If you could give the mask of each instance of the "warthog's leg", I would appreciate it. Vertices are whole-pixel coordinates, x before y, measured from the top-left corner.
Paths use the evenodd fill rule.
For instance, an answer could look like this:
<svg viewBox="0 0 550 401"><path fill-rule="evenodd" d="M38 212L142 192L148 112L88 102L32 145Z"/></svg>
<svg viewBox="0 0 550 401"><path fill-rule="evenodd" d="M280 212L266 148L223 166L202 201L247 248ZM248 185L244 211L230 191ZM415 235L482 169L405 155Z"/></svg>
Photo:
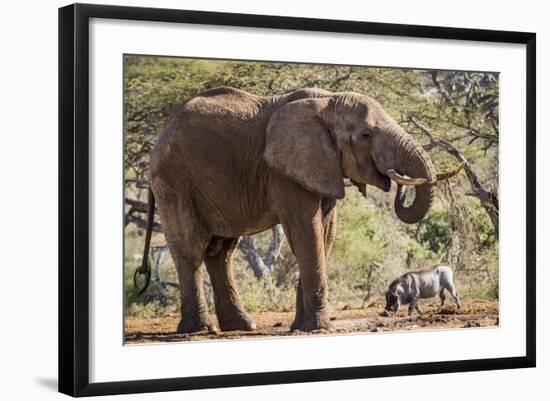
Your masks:
<svg viewBox="0 0 550 401"><path fill-rule="evenodd" d="M441 285L443 288L448 290L455 300L457 306L460 310L461 304L460 299L454 286L452 274L448 275L443 275L441 281ZM441 293L444 292L442 288Z"/></svg>
<svg viewBox="0 0 550 401"><path fill-rule="evenodd" d="M408 312L409 315L413 315L412 314L415 309L420 315L421 312L418 305L418 299L416 296L415 299L414 297L409 305Z"/></svg>
<svg viewBox="0 0 550 401"><path fill-rule="evenodd" d="M446 288L453 297L454 298L458 309L462 308L461 307L461 304L460 299L454 286L453 283L446 283Z"/></svg>
<svg viewBox="0 0 550 401"><path fill-rule="evenodd" d="M416 280L417 279L413 279L410 286L409 291L412 297L412 299L409 305L408 313L410 316L415 309L419 314L421 313L420 309L418 305L418 301L420 296L420 292L418 284Z"/></svg>
<svg viewBox="0 0 550 401"><path fill-rule="evenodd" d="M458 309L459 308L460 309L461 308L461 304L460 299L457 293L455 288L453 286L452 292L451 290L451 294L454 298Z"/></svg>
<svg viewBox="0 0 550 401"><path fill-rule="evenodd" d="M439 296L441 301L441 305L442 307L445 303L445 292L444 294L445 289L444 288L439 292Z"/></svg>
<svg viewBox="0 0 550 401"><path fill-rule="evenodd" d="M451 294L455 300L458 309L462 308L461 307L461 304L460 299L454 286L453 283L450 283L448 290Z"/></svg>

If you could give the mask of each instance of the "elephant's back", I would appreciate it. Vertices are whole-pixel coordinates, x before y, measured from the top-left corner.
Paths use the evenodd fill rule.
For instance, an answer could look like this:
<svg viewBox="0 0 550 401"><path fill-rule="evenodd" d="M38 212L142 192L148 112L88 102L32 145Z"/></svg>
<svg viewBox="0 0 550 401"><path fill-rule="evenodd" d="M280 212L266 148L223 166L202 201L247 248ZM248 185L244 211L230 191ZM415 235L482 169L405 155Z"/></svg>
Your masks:
<svg viewBox="0 0 550 401"><path fill-rule="evenodd" d="M261 152L265 143L265 127L267 123L267 114L264 109L270 103L267 98L254 95L242 90L226 87L222 87L208 90L188 100L180 106L168 121L156 144L152 159L170 159L184 164L189 163L190 168L200 167L202 163L209 161L220 166L225 162L230 163L236 159L240 159L247 154Z"/></svg>
<svg viewBox="0 0 550 401"><path fill-rule="evenodd" d="M185 102L176 112L173 118L178 119L183 119L190 123L196 120L203 125L205 118L218 122L225 123L231 125L242 121L247 122L256 120L262 115L262 109L270 102L267 98L255 95L239 89L228 87L221 87L210 89L201 93Z"/></svg>

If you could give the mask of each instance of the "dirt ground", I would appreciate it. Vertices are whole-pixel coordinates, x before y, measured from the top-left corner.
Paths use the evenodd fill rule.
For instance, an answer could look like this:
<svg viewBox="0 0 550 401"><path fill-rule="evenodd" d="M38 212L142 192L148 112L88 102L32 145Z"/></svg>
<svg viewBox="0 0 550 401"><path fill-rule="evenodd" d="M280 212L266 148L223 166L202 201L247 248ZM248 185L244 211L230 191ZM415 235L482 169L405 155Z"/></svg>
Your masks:
<svg viewBox="0 0 550 401"><path fill-rule="evenodd" d="M161 318L130 318L125 320L125 344L135 344L165 342L243 339L289 336L300 336L316 334L340 334L344 333L400 331L467 328L493 326L499 326L499 307L498 300L477 300L463 303L462 308L458 311L455 305L446 305L441 307L435 302L428 302L421 304L422 314L407 315L407 308L403 305L397 315L388 317L379 315L383 308L383 304L379 302L374 303L363 309L350 309L345 307L339 310L332 310L330 317L334 327L331 331L323 330L312 333L307 333L298 331L290 332L289 328L294 316L294 312L277 313L271 312L251 314L257 323L257 330L249 332L234 331L229 332L186 334L179 334L175 332L179 319L177 314Z"/></svg>

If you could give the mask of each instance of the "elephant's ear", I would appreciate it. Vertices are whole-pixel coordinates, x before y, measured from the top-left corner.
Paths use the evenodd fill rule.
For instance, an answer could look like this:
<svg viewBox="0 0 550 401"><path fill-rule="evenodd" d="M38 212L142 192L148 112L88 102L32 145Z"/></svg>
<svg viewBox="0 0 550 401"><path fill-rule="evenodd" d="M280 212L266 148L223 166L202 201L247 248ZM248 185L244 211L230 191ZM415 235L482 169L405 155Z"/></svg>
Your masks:
<svg viewBox="0 0 550 401"><path fill-rule="evenodd" d="M291 102L283 106L272 115L267 126L266 143L264 157L270 167L279 173L291 179L311 191L327 197L340 199L344 197L344 190L343 175L340 157L335 141L331 135L326 117L331 99L326 97L318 99L304 99Z"/></svg>

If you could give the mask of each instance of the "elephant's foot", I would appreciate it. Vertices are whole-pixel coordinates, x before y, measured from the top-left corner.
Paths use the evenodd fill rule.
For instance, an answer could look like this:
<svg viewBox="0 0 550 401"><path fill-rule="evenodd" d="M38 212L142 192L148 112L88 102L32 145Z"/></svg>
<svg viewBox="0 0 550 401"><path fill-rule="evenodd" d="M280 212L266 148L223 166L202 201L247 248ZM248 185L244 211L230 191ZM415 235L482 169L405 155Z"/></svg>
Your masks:
<svg viewBox="0 0 550 401"><path fill-rule="evenodd" d="M290 331L293 331L300 330L300 328L303 322L302 323L302 319L295 319L292 323L290 327Z"/></svg>
<svg viewBox="0 0 550 401"><path fill-rule="evenodd" d="M229 318L222 319L218 318L219 323L221 331L252 331L256 329L256 324L248 315L244 314L238 314Z"/></svg>
<svg viewBox="0 0 550 401"><path fill-rule="evenodd" d="M295 318L290 327L290 331L293 331L300 330L300 328L304 322L303 314L304 315L303 309L301 310L297 310Z"/></svg>
<svg viewBox="0 0 550 401"><path fill-rule="evenodd" d="M314 331L325 330L332 330L333 326L328 318L329 317L323 317L319 318L314 318L302 321L295 320L292 324L290 330L295 332L296 330L308 332Z"/></svg>
<svg viewBox="0 0 550 401"><path fill-rule="evenodd" d="M211 322L210 318L203 316L204 317L192 318L182 318L179 323L177 327L177 333L184 334L207 334L216 333L218 330L217 326Z"/></svg>

